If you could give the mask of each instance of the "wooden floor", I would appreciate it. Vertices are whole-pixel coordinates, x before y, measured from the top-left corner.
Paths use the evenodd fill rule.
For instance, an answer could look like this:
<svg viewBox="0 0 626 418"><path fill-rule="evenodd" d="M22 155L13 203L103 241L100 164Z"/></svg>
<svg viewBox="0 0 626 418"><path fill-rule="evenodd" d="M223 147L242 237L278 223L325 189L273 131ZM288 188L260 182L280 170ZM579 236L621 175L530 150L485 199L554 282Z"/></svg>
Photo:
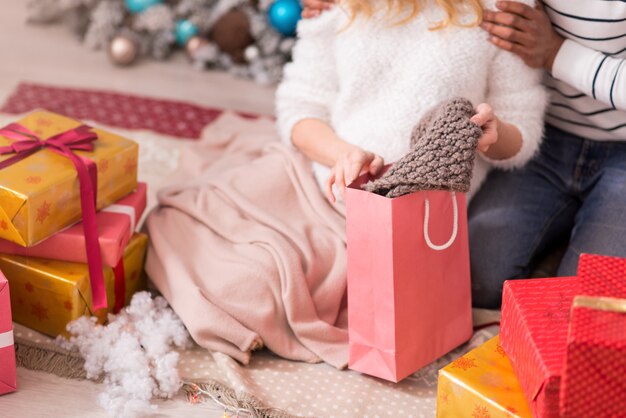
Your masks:
<svg viewBox="0 0 626 418"><path fill-rule="evenodd" d="M143 61L133 67L124 69L112 67L103 51L94 52L87 49L74 38L67 28L60 26L34 26L25 24L27 0L0 0L0 102L4 99L20 81L28 81L75 87L110 89L122 92L176 99L205 105L266 114L273 114L273 89L256 85L248 81L235 79L226 74L196 71L188 64L182 53L165 62ZM86 417L93 418L106 417L105 413L96 403L99 385L84 381L70 381L46 374L19 369L18 376L19 392L0 397L0 418L45 418ZM177 400L164 402L157 417L211 418L223 416L223 412L211 405L190 405L180 396Z"/></svg>

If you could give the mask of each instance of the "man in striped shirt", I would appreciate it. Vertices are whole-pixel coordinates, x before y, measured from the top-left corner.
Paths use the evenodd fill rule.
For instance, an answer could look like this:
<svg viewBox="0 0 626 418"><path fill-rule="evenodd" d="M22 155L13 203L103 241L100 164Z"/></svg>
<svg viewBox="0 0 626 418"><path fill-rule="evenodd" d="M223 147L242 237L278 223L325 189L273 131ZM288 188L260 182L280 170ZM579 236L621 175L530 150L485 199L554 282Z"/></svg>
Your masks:
<svg viewBox="0 0 626 418"><path fill-rule="evenodd" d="M494 44L519 56L531 67L546 69L545 83L552 94L547 114L544 141L538 155L523 169L511 172L493 171L471 203L469 210L470 249L472 261L473 302L476 307L499 308L503 280L528 277L541 254L567 242L567 250L560 264L557 276L575 276L580 253L594 253L626 257L626 0L545 0L544 4L534 8L516 2L502 1L497 3L498 12L486 11L482 28L489 32Z"/></svg>
<svg viewBox="0 0 626 418"><path fill-rule="evenodd" d="M626 0L545 0L535 8L513 1L501 1L496 4L499 11L485 11L482 27L491 35L491 41L497 46L519 56L531 67L547 69L545 85L552 93L547 115L544 142L538 155L523 169L509 172L494 170L471 202L469 210L469 225L472 274L473 304L478 307L499 308L504 280L529 277L540 256L555 247L567 243L567 250L557 273L561 276L575 275L579 256L583 252L626 257ZM303 18L317 16L322 10L330 8L335 0L304 0Z"/></svg>

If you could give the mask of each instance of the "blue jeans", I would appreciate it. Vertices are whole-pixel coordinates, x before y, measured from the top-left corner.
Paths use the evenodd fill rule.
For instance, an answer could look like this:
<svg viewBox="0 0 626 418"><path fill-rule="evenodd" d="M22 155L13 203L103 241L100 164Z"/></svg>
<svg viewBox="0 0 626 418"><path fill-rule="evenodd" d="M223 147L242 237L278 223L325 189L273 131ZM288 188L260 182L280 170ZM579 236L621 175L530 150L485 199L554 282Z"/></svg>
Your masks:
<svg viewBox="0 0 626 418"><path fill-rule="evenodd" d="M576 274L578 258L582 252L626 257L626 142L612 142L592 141L547 126L544 141L538 155L523 169L508 172L497 170L492 171L468 208L473 306L485 308L500 308L503 282L507 279L528 278L539 256L560 242L570 242L559 267L558 276L571 276Z"/></svg>

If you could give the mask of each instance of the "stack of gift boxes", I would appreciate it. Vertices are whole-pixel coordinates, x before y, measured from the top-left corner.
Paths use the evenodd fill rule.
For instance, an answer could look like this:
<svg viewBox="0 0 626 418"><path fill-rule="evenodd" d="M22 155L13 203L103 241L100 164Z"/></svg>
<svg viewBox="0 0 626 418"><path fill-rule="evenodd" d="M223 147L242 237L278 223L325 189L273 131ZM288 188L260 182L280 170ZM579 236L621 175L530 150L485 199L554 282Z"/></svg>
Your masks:
<svg viewBox="0 0 626 418"><path fill-rule="evenodd" d="M115 313L128 303L134 292L144 287L143 265L148 237L135 231L135 226L146 206L146 185L137 182L138 144L106 131L89 127L78 121L46 111L36 111L0 130L0 394L15 390L15 359L11 320L51 336L66 335L66 324L83 315L96 316L100 322L105 322L108 313Z"/></svg>
<svg viewBox="0 0 626 418"><path fill-rule="evenodd" d="M472 351L440 370L437 417L466 417L493 418L497 417L578 418L626 417L626 259L584 254L579 259L578 275L574 277L507 281L504 286L500 335Z"/></svg>

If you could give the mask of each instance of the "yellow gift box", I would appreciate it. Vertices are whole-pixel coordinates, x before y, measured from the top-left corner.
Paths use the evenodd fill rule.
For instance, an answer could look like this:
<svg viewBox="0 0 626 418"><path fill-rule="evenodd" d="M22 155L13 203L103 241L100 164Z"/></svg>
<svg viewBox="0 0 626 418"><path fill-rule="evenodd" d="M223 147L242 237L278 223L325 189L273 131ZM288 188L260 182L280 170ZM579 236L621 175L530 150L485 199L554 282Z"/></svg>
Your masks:
<svg viewBox="0 0 626 418"><path fill-rule="evenodd" d="M533 418L524 395L510 363L499 343L499 337L496 336L443 368L439 371L437 405L437 418L493 418L508 417Z"/></svg>
<svg viewBox="0 0 626 418"><path fill-rule="evenodd" d="M100 322L104 322L107 313L112 311L115 301L115 273L113 268L104 268L104 275L106 291L109 308L94 312L87 264L76 263L11 255L0 255L0 269L8 279L11 289L11 304L14 321L38 331L52 336L67 335L66 326L69 322L84 315L96 315ZM124 305L128 304L135 291L145 288L145 278L143 274L143 268L148 239L146 234L135 233L124 251L123 259L125 291Z"/></svg>
<svg viewBox="0 0 626 418"><path fill-rule="evenodd" d="M0 170L0 237L23 246L31 246L60 230L82 219L80 192L78 176L75 166L69 158L48 149L41 149L26 158ZM97 200L96 205L98 209L108 206L133 191L137 184L138 145L132 141L106 131L93 128L98 137L94 144L94 152L74 151L75 154L93 161L97 167ZM78 127L81 122L47 111L40 110L31 113L16 122L31 131L43 140ZM13 145L16 141L0 135L0 147ZM0 155L0 162L12 158L14 154Z"/></svg>

